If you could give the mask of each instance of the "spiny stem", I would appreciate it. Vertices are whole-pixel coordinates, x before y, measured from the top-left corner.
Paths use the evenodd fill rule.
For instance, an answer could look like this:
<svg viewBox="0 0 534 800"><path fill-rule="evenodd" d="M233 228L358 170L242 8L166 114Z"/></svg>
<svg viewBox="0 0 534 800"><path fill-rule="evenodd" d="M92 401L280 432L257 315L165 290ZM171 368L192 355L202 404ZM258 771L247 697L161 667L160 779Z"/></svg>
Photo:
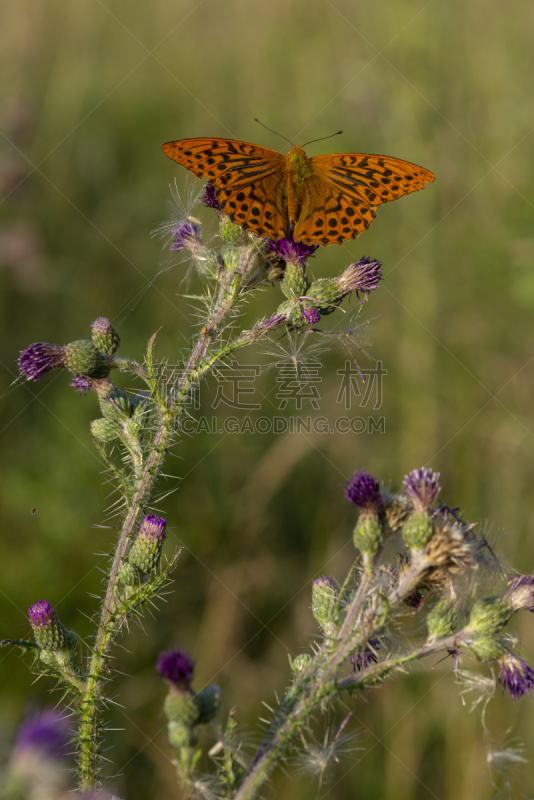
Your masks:
<svg viewBox="0 0 534 800"><path fill-rule="evenodd" d="M223 348L203 369L202 365L211 340L231 310L238 297L243 273L246 269L248 254L244 249L237 268L227 281L221 281L213 307L213 313L199 336L165 413L160 411L160 423L144 467L141 471L123 524L110 572L93 654L90 660L86 686L81 703L80 748L80 789L85 790L96 789L98 768L98 722L103 676L106 666L107 653L116 633L120 616L118 604L119 595L117 576L126 553L128 544L138 524L139 517L149 502L153 487L161 471L167 449L174 435L176 422L193 384L197 382L214 362L232 350L231 345Z"/></svg>

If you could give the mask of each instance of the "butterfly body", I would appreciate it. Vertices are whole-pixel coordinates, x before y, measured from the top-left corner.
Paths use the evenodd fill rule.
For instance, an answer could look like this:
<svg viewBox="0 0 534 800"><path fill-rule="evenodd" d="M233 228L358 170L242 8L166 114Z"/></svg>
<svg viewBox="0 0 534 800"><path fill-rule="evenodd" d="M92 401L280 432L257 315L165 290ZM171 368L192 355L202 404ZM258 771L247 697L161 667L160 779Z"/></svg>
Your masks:
<svg viewBox="0 0 534 800"><path fill-rule="evenodd" d="M220 205L235 223L259 235L273 239L289 238L309 244L338 244L354 238L367 229L375 217L377 207L423 187L434 180L434 175L426 169L399 159L371 154L340 154L308 157L302 147L294 146L285 156L279 152L237 140L200 138L174 141L162 146L165 154L214 185Z"/></svg>

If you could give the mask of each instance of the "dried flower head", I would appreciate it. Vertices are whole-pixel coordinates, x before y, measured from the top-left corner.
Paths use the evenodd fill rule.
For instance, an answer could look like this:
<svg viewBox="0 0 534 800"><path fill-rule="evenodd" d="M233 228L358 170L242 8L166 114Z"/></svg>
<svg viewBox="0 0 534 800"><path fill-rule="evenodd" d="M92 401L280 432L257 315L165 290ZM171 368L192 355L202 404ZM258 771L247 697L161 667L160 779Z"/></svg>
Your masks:
<svg viewBox="0 0 534 800"><path fill-rule="evenodd" d="M527 610L534 612L534 576L530 575L521 575L512 581L505 595L514 611Z"/></svg>
<svg viewBox="0 0 534 800"><path fill-rule="evenodd" d="M172 231L171 235L173 240L171 245L170 250L174 252L179 252L185 249L193 249L200 241L200 226L187 220L184 220L177 224Z"/></svg>
<svg viewBox="0 0 534 800"><path fill-rule="evenodd" d="M408 497L404 494L398 494L391 497L385 497L383 510L386 524L394 534L401 530L409 515L412 509L411 503Z"/></svg>
<svg viewBox="0 0 534 800"><path fill-rule="evenodd" d="M382 498L380 494L380 490L379 481L363 470L355 472L352 480L348 481L344 488L345 494L347 499L358 507L362 515L371 514L376 514L382 505Z"/></svg>
<svg viewBox="0 0 534 800"><path fill-rule="evenodd" d="M473 532L476 524L466 525L458 522L448 514L444 516L439 515L433 516L433 535L422 551L422 557L426 562L429 568L425 578L427 584L434 587L441 586L448 576L452 573L457 573L467 569L476 569L479 565L481 550L484 544L477 539Z"/></svg>
<svg viewBox="0 0 534 800"><path fill-rule="evenodd" d="M188 689L192 679L195 662L186 651L178 647L176 647L168 651L164 652L159 656L156 667L159 674L174 685L180 688Z"/></svg>
<svg viewBox="0 0 534 800"><path fill-rule="evenodd" d="M431 470L426 468L412 471L404 477L404 490L412 500L415 511L428 511L436 500L441 490L439 482L440 477L440 473L435 473Z"/></svg>

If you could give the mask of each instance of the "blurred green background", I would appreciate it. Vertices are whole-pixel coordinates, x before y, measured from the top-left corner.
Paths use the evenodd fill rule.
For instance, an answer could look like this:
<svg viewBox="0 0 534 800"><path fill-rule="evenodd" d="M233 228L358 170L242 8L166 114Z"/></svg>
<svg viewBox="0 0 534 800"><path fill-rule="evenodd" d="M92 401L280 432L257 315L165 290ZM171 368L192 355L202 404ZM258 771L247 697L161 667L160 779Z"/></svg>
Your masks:
<svg viewBox="0 0 534 800"><path fill-rule="evenodd" d="M387 369L381 411L354 402L350 416L385 416L385 433L340 434L224 435L203 433L180 442L169 470L182 481L162 507L174 535L188 547L175 574L175 589L160 613L126 638L116 666L133 677L118 676L114 688L126 710L113 713L112 757L122 776L113 783L124 800L177 796L161 708L165 690L153 667L156 652L176 642L197 657L197 684L216 680L225 690L224 714L235 704L240 721L258 734L257 717L287 681L287 654L305 650L315 634L308 582L319 573L343 577L352 556L350 536L354 518L339 485L362 466L398 488L404 472L425 464L441 472L445 500L498 534L498 551L508 564L525 572L534 569L532 527L534 463L534 242L532 181L534 172L534 7L531 2L391 0L373 3L344 0L229 0L71 3L64 0L19 0L2 7L1 45L0 240L2 402L0 484L2 499L0 637L27 637L26 606L45 597L57 607L64 622L87 636L104 558L117 534L106 522L109 499L87 425L97 414L95 398L75 396L66 374L52 374L39 383L10 390L19 350L38 340L63 343L88 336L90 322L100 314L111 317L122 334L121 354L142 358L149 336L158 328L158 354L173 361L195 324L183 297L185 264L159 272L167 257L150 232L168 216L169 183L186 184L186 171L162 156L162 142L192 136L228 136L283 150L284 142L253 123L254 116L299 143L343 129L343 136L309 146L308 154L349 151L385 153L419 163L436 173L435 185L381 209L370 231L345 246L320 249L312 265L316 275L334 275L363 254L383 260L386 279L362 312L372 323L372 353ZM362 750L341 762L319 797L395 800L492 796L479 717L461 702L449 661L424 667L351 704ZM0 737L6 743L31 701L51 703L45 679L36 684L14 653L2 653L0 663ZM532 705L497 697L488 710L488 725L497 742L517 736L533 751ZM339 418L338 390L346 354L337 349L323 358L320 412L304 405L302 413ZM283 800L317 797L310 778L277 774L271 795ZM246 324L274 310L282 297L277 286L258 295L247 308ZM267 397L258 415L278 415L276 371L271 369L256 384ZM199 415L247 414L212 406L214 382L202 388ZM523 657L534 658L533 619L520 619ZM521 797L532 791L534 773L529 762L513 784ZM255 366L266 358L250 349L241 360ZM214 230L214 214L201 211L205 226Z"/></svg>

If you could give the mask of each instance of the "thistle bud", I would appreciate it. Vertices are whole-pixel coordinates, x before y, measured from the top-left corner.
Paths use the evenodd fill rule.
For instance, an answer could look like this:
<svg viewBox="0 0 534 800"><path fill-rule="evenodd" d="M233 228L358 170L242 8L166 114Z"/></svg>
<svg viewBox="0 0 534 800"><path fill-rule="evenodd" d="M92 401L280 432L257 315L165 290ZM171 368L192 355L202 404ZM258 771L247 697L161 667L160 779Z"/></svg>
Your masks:
<svg viewBox="0 0 534 800"><path fill-rule="evenodd" d="M102 379L91 381L91 387L97 395L101 411L104 417L113 420L122 422L126 418L130 417L133 410L132 403L127 395L112 383L108 376Z"/></svg>
<svg viewBox="0 0 534 800"><path fill-rule="evenodd" d="M114 420L103 418L91 421L91 432L94 437L100 441L105 442L110 442L118 438L119 433L116 422Z"/></svg>
<svg viewBox="0 0 534 800"><path fill-rule="evenodd" d="M176 748L192 747L196 744L198 738L193 728L198 722L201 711L201 706L190 686L194 667L194 662L187 653L179 648L175 648L160 655L157 664L157 671L170 683L169 692L164 703L164 710L168 720L168 735L170 744Z"/></svg>
<svg viewBox="0 0 534 800"><path fill-rule="evenodd" d="M219 230L219 235L224 243L230 245L237 247L245 245L248 240L248 236L247 231L242 228L231 220L229 216L223 213L220 217Z"/></svg>
<svg viewBox="0 0 534 800"><path fill-rule="evenodd" d="M92 337L94 345L100 353L112 356L118 350L120 343L120 337L117 331L108 319L104 317L99 317L92 323Z"/></svg>
<svg viewBox="0 0 534 800"><path fill-rule="evenodd" d="M59 620L55 611L48 602L43 600L36 603L29 608L29 618L30 622L36 642L43 651L62 651L75 649L77 645L77 638L75 633L66 629Z"/></svg>
<svg viewBox="0 0 534 800"><path fill-rule="evenodd" d="M320 577L312 582L312 612L316 620L324 633L326 637L333 637L337 629L339 621L338 598L337 588L333 579L326 577Z"/></svg>
<svg viewBox="0 0 534 800"><path fill-rule="evenodd" d="M428 637L430 641L434 641L438 639L443 638L453 633L456 625L457 617L456 613L452 605L443 600L441 600L436 603L427 616L427 620Z"/></svg>
<svg viewBox="0 0 534 800"><path fill-rule="evenodd" d="M126 587L136 586L139 583L140 575L139 569L131 564L127 560L121 564L117 573L117 579L120 585Z"/></svg>
<svg viewBox="0 0 534 800"><path fill-rule="evenodd" d="M484 634L480 634L470 638L466 643L466 645L477 660L484 662L494 661L502 657L507 651L503 644L495 637Z"/></svg>
<svg viewBox="0 0 534 800"><path fill-rule="evenodd" d="M297 676L304 671L308 667L312 660L312 655L304 653L306 654L300 654L292 660L289 655L289 661L291 669Z"/></svg>
<svg viewBox="0 0 534 800"><path fill-rule="evenodd" d="M322 315L327 315L333 312L344 297L344 292L339 283L339 278L321 278L312 282L306 293L320 307Z"/></svg>
<svg viewBox="0 0 534 800"><path fill-rule="evenodd" d="M197 724L207 724L215 717L220 705L223 693L221 688L214 684L210 684L205 687L195 696L200 710Z"/></svg>
<svg viewBox="0 0 534 800"><path fill-rule="evenodd" d="M136 538L132 545L128 555L128 561L133 567L137 567L142 573L147 574L159 566L163 543L166 537L166 519L153 515L147 515L141 525Z"/></svg>
<svg viewBox="0 0 534 800"><path fill-rule="evenodd" d="M471 632L481 633L487 635L493 635L501 631L507 623L512 615L513 610L508 600L504 597L491 597L489 598L484 598L476 602L471 609L467 630Z"/></svg>
<svg viewBox="0 0 534 800"><path fill-rule="evenodd" d="M284 276L281 282L280 286L283 293L289 300L294 299L306 294L307 289L309 285L305 272L305 266L299 261L289 261L284 272Z"/></svg>
<svg viewBox="0 0 534 800"><path fill-rule="evenodd" d="M421 550L431 540L433 533L433 527L430 515L426 512L415 512L409 516L402 528L402 537L408 547L413 550Z"/></svg>
<svg viewBox="0 0 534 800"><path fill-rule="evenodd" d="M346 497L358 507L360 515L353 534L354 546L367 556L372 556L378 551L383 539L383 532L379 517L379 512L383 503L379 488L379 482L372 476L362 470L355 472L352 480L348 482L344 488Z"/></svg>
<svg viewBox="0 0 534 800"><path fill-rule="evenodd" d="M111 357L99 352L93 343L85 340L79 340L68 344L63 347L64 354L63 359L65 368L72 373L96 379L104 378L109 374L112 361Z"/></svg>
<svg viewBox="0 0 534 800"><path fill-rule="evenodd" d="M404 477L404 488L406 493L410 498L413 504L414 510L405 523L402 529L402 536L409 549L420 550L430 541L434 532L430 509L440 492L439 473L433 473L431 469L422 468L418 470L414 470Z"/></svg>

